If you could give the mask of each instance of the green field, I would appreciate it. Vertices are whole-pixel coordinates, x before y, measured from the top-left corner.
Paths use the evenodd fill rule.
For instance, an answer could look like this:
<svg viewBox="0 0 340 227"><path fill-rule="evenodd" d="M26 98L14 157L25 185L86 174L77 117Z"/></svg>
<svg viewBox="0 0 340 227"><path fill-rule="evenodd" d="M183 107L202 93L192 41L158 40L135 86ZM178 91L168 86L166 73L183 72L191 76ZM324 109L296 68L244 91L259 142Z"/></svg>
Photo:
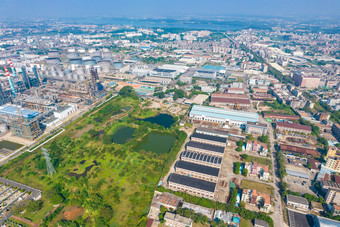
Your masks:
<svg viewBox="0 0 340 227"><path fill-rule="evenodd" d="M42 226L54 226L64 218L64 213L71 205L84 208L84 214L75 220L81 225L90 226L145 226L150 204L154 190L162 176L164 176L175 159L180 148L186 137L185 133L178 130L176 124L170 128L166 129L162 126L143 121L136 120L133 116L140 114L141 100L118 96L68 126L65 132L44 146L48 149L54 166L57 172L53 177L47 176L46 163L39 149L31 153L26 153L11 161L0 169L1 176L32 186L43 191L42 201L44 202L42 209L35 213L24 213L17 216L26 217L38 224L45 215L54 208L48 193L52 188L64 197L64 210L53 218L44 222ZM144 137L153 132L175 136L175 140L169 152L160 154L142 150L138 152L135 148L139 145ZM121 126L128 126L135 129L133 137L124 144L111 143L110 138ZM120 111L124 106L132 106L129 111Z"/></svg>
<svg viewBox="0 0 340 227"><path fill-rule="evenodd" d="M264 193L273 196L273 187L269 185L252 181L248 180L243 180L242 179L241 188L250 189L255 189L257 192L262 193Z"/></svg>
<svg viewBox="0 0 340 227"><path fill-rule="evenodd" d="M246 159L244 159L244 161L249 162L257 162L259 164L270 166L268 167L271 169L272 162L271 159L264 158L253 156L248 155Z"/></svg>

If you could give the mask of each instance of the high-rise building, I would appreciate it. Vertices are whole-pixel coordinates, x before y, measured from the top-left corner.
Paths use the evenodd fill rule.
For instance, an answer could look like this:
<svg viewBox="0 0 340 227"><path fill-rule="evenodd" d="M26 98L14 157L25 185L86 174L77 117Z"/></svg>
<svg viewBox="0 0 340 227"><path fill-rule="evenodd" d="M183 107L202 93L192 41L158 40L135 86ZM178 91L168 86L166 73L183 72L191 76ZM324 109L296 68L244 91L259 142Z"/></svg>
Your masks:
<svg viewBox="0 0 340 227"><path fill-rule="evenodd" d="M310 88L317 88L319 86L320 82L320 77L312 76L308 76L304 75L300 72L294 72L293 76L293 80L295 81L296 86Z"/></svg>

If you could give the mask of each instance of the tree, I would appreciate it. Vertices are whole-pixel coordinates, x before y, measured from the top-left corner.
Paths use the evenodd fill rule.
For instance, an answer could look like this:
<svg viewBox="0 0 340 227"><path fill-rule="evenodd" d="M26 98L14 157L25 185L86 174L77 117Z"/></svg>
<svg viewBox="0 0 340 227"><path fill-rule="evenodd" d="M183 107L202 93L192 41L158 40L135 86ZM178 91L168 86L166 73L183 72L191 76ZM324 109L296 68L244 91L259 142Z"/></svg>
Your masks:
<svg viewBox="0 0 340 227"><path fill-rule="evenodd" d="M239 205L241 208L245 208L246 204L246 202L242 201L240 201Z"/></svg>
<svg viewBox="0 0 340 227"><path fill-rule="evenodd" d="M245 168L243 168L242 173L242 175L246 177L248 173L248 170Z"/></svg>
<svg viewBox="0 0 340 227"><path fill-rule="evenodd" d="M236 150L237 151L239 152L242 151L242 147L237 147Z"/></svg>
<svg viewBox="0 0 340 227"><path fill-rule="evenodd" d="M131 97L135 99L139 99L138 98L137 94L132 86L125 86L119 91L119 95L123 97Z"/></svg>
<svg viewBox="0 0 340 227"><path fill-rule="evenodd" d="M248 156L247 154L244 154L240 155L243 159L247 160Z"/></svg>
<svg viewBox="0 0 340 227"><path fill-rule="evenodd" d="M240 162L236 162L234 165L234 172L235 174L239 174L240 172L241 163Z"/></svg>
<svg viewBox="0 0 340 227"><path fill-rule="evenodd" d="M107 145L112 144L112 139L111 135L109 135L105 133L103 135L103 143Z"/></svg>
<svg viewBox="0 0 340 227"><path fill-rule="evenodd" d="M239 140L241 141L237 141L236 145L237 143L237 146L242 147L243 145L243 141Z"/></svg>
<svg viewBox="0 0 340 227"><path fill-rule="evenodd" d="M269 139L267 135L262 135L264 136L259 136L258 139L259 141L265 143L269 143Z"/></svg>
<svg viewBox="0 0 340 227"><path fill-rule="evenodd" d="M105 220L109 221L113 218L114 212L111 206L107 205L103 206L100 210L100 216L104 218Z"/></svg>
<svg viewBox="0 0 340 227"><path fill-rule="evenodd" d="M154 93L154 96L159 97L157 98L161 99L165 98L165 93L161 91L162 92L158 92Z"/></svg>
<svg viewBox="0 0 340 227"><path fill-rule="evenodd" d="M43 206L43 201L39 200L35 201L33 200L29 202L26 208L29 213L34 213L40 210Z"/></svg>

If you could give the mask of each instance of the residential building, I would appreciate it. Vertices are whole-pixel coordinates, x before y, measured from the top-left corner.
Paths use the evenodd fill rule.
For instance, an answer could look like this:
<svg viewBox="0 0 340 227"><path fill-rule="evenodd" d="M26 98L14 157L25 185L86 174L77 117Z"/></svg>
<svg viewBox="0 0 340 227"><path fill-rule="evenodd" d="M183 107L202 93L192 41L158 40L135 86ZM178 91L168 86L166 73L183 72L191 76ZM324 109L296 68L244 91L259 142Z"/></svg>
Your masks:
<svg viewBox="0 0 340 227"><path fill-rule="evenodd" d="M192 220L188 218L180 216L181 215L170 213L171 212L166 212L164 216L165 224L166 226L177 227L192 227Z"/></svg>
<svg viewBox="0 0 340 227"><path fill-rule="evenodd" d="M339 142L340 140L340 124L333 124L332 129L332 134Z"/></svg>
<svg viewBox="0 0 340 227"><path fill-rule="evenodd" d="M331 158L340 158L340 153L339 149L335 146L329 146L326 157L326 159Z"/></svg>
<svg viewBox="0 0 340 227"><path fill-rule="evenodd" d="M340 172L340 159L338 158L328 158L326 163L325 166L326 168L330 169L335 172Z"/></svg>
<svg viewBox="0 0 340 227"><path fill-rule="evenodd" d="M262 123L256 122L247 122L246 126L245 131L247 134L253 134L266 135L267 131L267 125Z"/></svg>
<svg viewBox="0 0 340 227"><path fill-rule="evenodd" d="M314 159L309 159L308 162L309 162L311 166L310 170L311 168L311 172L319 172L321 164L321 162Z"/></svg>
<svg viewBox="0 0 340 227"><path fill-rule="evenodd" d="M333 205L333 216L340 216L340 206L338 205Z"/></svg>
<svg viewBox="0 0 340 227"><path fill-rule="evenodd" d="M281 132L290 132L301 133L310 134L312 129L311 126L298 124L296 123L278 122L276 124L276 130L280 131Z"/></svg>
<svg viewBox="0 0 340 227"><path fill-rule="evenodd" d="M325 202L328 204L334 203L335 204L340 205L340 189L328 189L328 190L325 196Z"/></svg>
<svg viewBox="0 0 340 227"><path fill-rule="evenodd" d="M250 176L257 176L261 179L260 180L268 181L269 179L269 167L265 165L256 164L258 163L254 162L254 163L246 162L244 168L247 169Z"/></svg>
<svg viewBox="0 0 340 227"><path fill-rule="evenodd" d="M252 205L260 207L260 211L268 213L269 211L270 213L271 205L271 200L269 195L265 194L258 193L256 190L247 189L243 189L241 199L241 201L243 201Z"/></svg>
<svg viewBox="0 0 340 227"><path fill-rule="evenodd" d="M175 165L175 170L177 174L185 175L188 176L216 183L218 181L219 169L217 168L201 165L189 162L183 161L177 161Z"/></svg>
<svg viewBox="0 0 340 227"><path fill-rule="evenodd" d="M297 73L295 72L293 76L293 80L294 80L296 85L300 87L311 88L317 88L319 86L320 82L320 77L312 76L308 76L304 75L301 73Z"/></svg>
<svg viewBox="0 0 340 227"><path fill-rule="evenodd" d="M168 179L168 184L171 190L177 191L181 191L198 197L202 197L210 199L214 198L215 189L216 187L216 183L202 180L195 178L174 173L170 174L170 175Z"/></svg>
<svg viewBox="0 0 340 227"><path fill-rule="evenodd" d="M287 206L289 206L296 209L306 211L308 211L309 207L309 204L307 199L302 197L292 195L288 194L286 197Z"/></svg>
<svg viewBox="0 0 340 227"><path fill-rule="evenodd" d="M180 202L183 201L183 198L167 192L161 192L155 191L155 193L151 203L148 218L154 219L158 219L158 215L160 212L160 207L163 206L167 208L167 209L171 209L176 210Z"/></svg>
<svg viewBox="0 0 340 227"><path fill-rule="evenodd" d="M322 204L318 202L312 201L311 200L311 205L310 207L313 212L320 213L323 211L324 211Z"/></svg>

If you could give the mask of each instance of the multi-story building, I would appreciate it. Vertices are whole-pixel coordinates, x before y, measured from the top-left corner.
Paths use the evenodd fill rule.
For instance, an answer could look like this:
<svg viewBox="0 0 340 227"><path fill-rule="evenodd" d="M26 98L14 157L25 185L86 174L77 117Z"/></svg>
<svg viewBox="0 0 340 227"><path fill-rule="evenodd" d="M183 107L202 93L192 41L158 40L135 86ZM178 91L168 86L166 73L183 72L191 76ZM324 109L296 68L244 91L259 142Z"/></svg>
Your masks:
<svg viewBox="0 0 340 227"><path fill-rule="evenodd" d="M188 218L180 216L180 215L168 212L166 212L164 216L165 224L166 226L177 227L192 227L192 220Z"/></svg>
<svg viewBox="0 0 340 227"><path fill-rule="evenodd" d="M336 158L328 158L326 163L325 166L326 168L331 169L331 170L336 172L340 172L340 159Z"/></svg>
<svg viewBox="0 0 340 227"><path fill-rule="evenodd" d="M335 204L339 204L340 206L340 189L329 189L326 194L325 197L325 202L328 204L334 203Z"/></svg>
<svg viewBox="0 0 340 227"><path fill-rule="evenodd" d="M189 141L186 145L187 150L190 151L202 154L215 156L219 157L223 157L225 149L225 147L217 146L203 143L199 143L194 141Z"/></svg>
<svg viewBox="0 0 340 227"><path fill-rule="evenodd" d="M340 158L340 153L339 149L335 146L329 146L326 157L326 159L331 158Z"/></svg>
<svg viewBox="0 0 340 227"><path fill-rule="evenodd" d="M195 178L174 173L171 173L168 179L168 184L171 190L177 191L181 191L198 197L202 197L210 199L214 198L215 189L216 187L216 183L202 180L200 179Z"/></svg>
<svg viewBox="0 0 340 227"><path fill-rule="evenodd" d="M318 117L319 122L320 121L324 121L322 120L328 121L330 117L330 114L328 113L320 113Z"/></svg>
<svg viewBox="0 0 340 227"><path fill-rule="evenodd" d="M267 132L267 125L262 123L256 122L247 122L246 126L245 131L247 134L256 134L265 135Z"/></svg>
<svg viewBox="0 0 340 227"><path fill-rule="evenodd" d="M294 80L296 85L300 87L313 88L317 88L319 86L320 82L320 77L312 76L307 76L300 73L295 72L293 76L293 80Z"/></svg>
<svg viewBox="0 0 340 227"><path fill-rule="evenodd" d="M188 176L216 183L218 181L219 169L217 168L202 165L184 161L177 161L175 165L175 170L177 174L185 175Z"/></svg>
<svg viewBox="0 0 340 227"><path fill-rule="evenodd" d="M260 210L260 211L268 213L269 211L270 213L271 205L271 200L269 195L265 194L258 193L256 190L247 189L243 189L241 199L241 201L243 201L252 205L256 206L256 205L261 207Z"/></svg>
<svg viewBox="0 0 340 227"><path fill-rule="evenodd" d="M250 176L259 176L260 180L268 181L269 179L269 167L265 165L261 165L256 163L256 162L254 163L246 162L244 168L246 168L247 169Z"/></svg>
<svg viewBox="0 0 340 227"><path fill-rule="evenodd" d="M338 124L333 124L332 129L332 133L335 138L339 141L340 141L340 125Z"/></svg>
<svg viewBox="0 0 340 227"><path fill-rule="evenodd" d="M218 94L212 94L211 97L211 104L213 105L222 106L226 106L233 107L237 104L239 107L244 108L250 108L251 104L249 99L239 98L229 97L229 95L222 94L216 93Z"/></svg>
<svg viewBox="0 0 340 227"><path fill-rule="evenodd" d="M219 168L221 167L222 159L221 157L220 157L209 155L202 154L194 152L187 151L183 151L181 154L181 160L188 162L212 167Z"/></svg>
<svg viewBox="0 0 340 227"><path fill-rule="evenodd" d="M191 140L196 142L208 144L212 145L225 147L227 140L227 138L220 137L216 136L203 134L195 132L191 136Z"/></svg>
<svg viewBox="0 0 340 227"><path fill-rule="evenodd" d="M288 194L286 197L287 202L287 206L289 206L296 209L306 211L308 211L309 207L309 204L307 199L302 197L291 195Z"/></svg>

